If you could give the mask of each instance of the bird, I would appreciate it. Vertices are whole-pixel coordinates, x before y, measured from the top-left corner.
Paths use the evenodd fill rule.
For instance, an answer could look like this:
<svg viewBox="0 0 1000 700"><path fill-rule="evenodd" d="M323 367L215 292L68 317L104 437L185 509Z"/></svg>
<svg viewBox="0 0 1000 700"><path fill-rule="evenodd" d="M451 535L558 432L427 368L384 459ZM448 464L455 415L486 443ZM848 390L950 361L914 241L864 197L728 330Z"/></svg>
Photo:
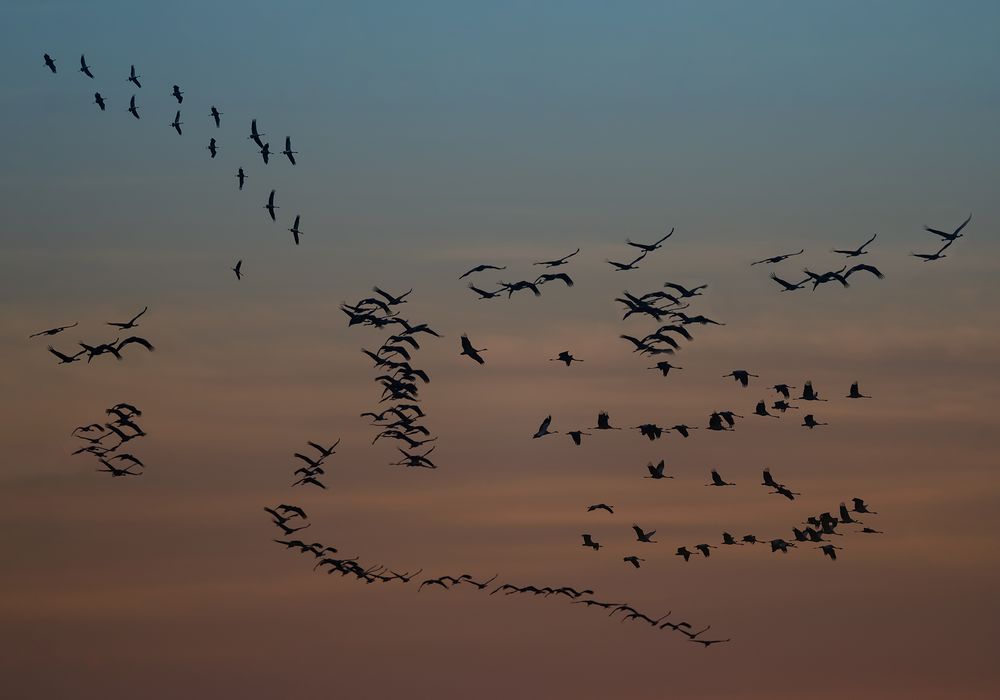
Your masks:
<svg viewBox="0 0 1000 700"><path fill-rule="evenodd" d="M649 475L642 478L656 479L675 478L672 476L668 476L664 475L665 465L665 460L660 460L655 466L652 462L648 463L647 468Z"/></svg>
<svg viewBox="0 0 1000 700"><path fill-rule="evenodd" d="M862 533L867 534L885 534L881 531L879 531L869 527L863 527L861 531Z"/></svg>
<svg viewBox="0 0 1000 700"><path fill-rule="evenodd" d="M589 547L597 551L601 546L598 542L594 541L590 533L585 533L581 535L583 542L581 546Z"/></svg>
<svg viewBox="0 0 1000 700"><path fill-rule="evenodd" d="M645 252L652 252L662 247L662 243L670 237L671 237L674 232L674 228L671 228L670 232L658 240L651 244L646 244L634 242L627 238L626 239L626 244L642 250Z"/></svg>
<svg viewBox="0 0 1000 700"><path fill-rule="evenodd" d="M814 389L811 381L806 381L802 390L802 394L799 398L800 400L819 401L826 401L826 399L819 398L819 394Z"/></svg>
<svg viewBox="0 0 1000 700"><path fill-rule="evenodd" d="M50 69L51 73L55 74L57 71L54 59L48 54L44 52L43 57L44 65Z"/></svg>
<svg viewBox="0 0 1000 700"><path fill-rule="evenodd" d="M682 546L676 550L675 555L683 557L686 562L689 561L692 554L686 547Z"/></svg>
<svg viewBox="0 0 1000 700"><path fill-rule="evenodd" d="M306 476L292 484L292 486L311 484L319 487L325 490L327 488L323 484L312 476Z"/></svg>
<svg viewBox="0 0 1000 700"><path fill-rule="evenodd" d="M879 269L874 266L863 264L857 264L846 271L843 275L845 279L849 278L851 274L861 271L865 271L870 273L879 279L884 279L884 274Z"/></svg>
<svg viewBox="0 0 1000 700"><path fill-rule="evenodd" d="M817 548L823 551L824 556L828 556L832 560L836 560L837 556L836 554L836 550L843 549L832 544L824 544Z"/></svg>
<svg viewBox="0 0 1000 700"><path fill-rule="evenodd" d="M723 545L737 545L742 546L743 543L736 540L732 534L724 531L722 534L723 540Z"/></svg>
<svg viewBox="0 0 1000 700"><path fill-rule="evenodd" d="M130 67L130 74L126 81L133 83L138 89L142 87L138 79L142 76L137 74L133 63Z"/></svg>
<svg viewBox="0 0 1000 700"><path fill-rule="evenodd" d="M808 277L800 282L796 283L791 283L779 277L775 273L771 273L770 278L783 287L782 291L795 291L803 288L810 278Z"/></svg>
<svg viewBox="0 0 1000 700"><path fill-rule="evenodd" d="M466 355L481 365L485 364L485 361L479 353L487 351L487 348L479 349L475 349L467 335L463 334L461 337L461 343L462 351L459 355Z"/></svg>
<svg viewBox="0 0 1000 700"><path fill-rule="evenodd" d="M180 127L183 122L180 121L180 111L177 109L174 120L169 125L180 135L183 133Z"/></svg>
<svg viewBox="0 0 1000 700"><path fill-rule="evenodd" d="M213 119L217 128L221 127L220 126L220 117L223 113L219 112L217 108L213 105L210 110L210 115Z"/></svg>
<svg viewBox="0 0 1000 700"><path fill-rule="evenodd" d="M656 370L661 372L662 376L667 377L671 369L678 370L684 369L682 367L674 366L668 361L661 361L657 362L655 366L646 369L652 370Z"/></svg>
<svg viewBox="0 0 1000 700"><path fill-rule="evenodd" d="M534 262L533 265L543 265L549 268L560 266L567 263L568 260L580 252L580 248L577 248L574 252L556 259L538 262Z"/></svg>
<svg viewBox="0 0 1000 700"><path fill-rule="evenodd" d="M254 117L251 122L251 133L248 139L253 140L259 148L263 148L264 144L261 138L266 133L258 132L257 126L257 121Z"/></svg>
<svg viewBox="0 0 1000 700"><path fill-rule="evenodd" d="M497 266L489 264L479 264L460 275L459 279L462 279L471 274L488 270L507 270L506 266Z"/></svg>
<svg viewBox="0 0 1000 700"><path fill-rule="evenodd" d="M643 253L633 260L627 263L618 262L609 260L605 260L608 264L615 268L615 271L628 271L638 269L637 264L643 260L648 253L644 251Z"/></svg>
<svg viewBox="0 0 1000 700"><path fill-rule="evenodd" d="M933 261L946 257L947 257L943 252L955 241L949 240L937 251L931 254L913 253L911 255L922 259L926 262Z"/></svg>
<svg viewBox="0 0 1000 700"><path fill-rule="evenodd" d="M575 357L568 351L561 351L556 358L550 358L549 362L550 361L560 361L565 363L567 367L571 366L572 362L583 362Z"/></svg>
<svg viewBox="0 0 1000 700"><path fill-rule="evenodd" d="M750 266L761 264L774 264L779 263L788 258L804 253L804 249L802 249L795 253L783 254L763 259L750 263Z"/></svg>
<svg viewBox="0 0 1000 700"><path fill-rule="evenodd" d="M287 157L289 161L292 165L297 165L294 156L299 152L291 150L291 144L290 137L286 136L284 149L280 152Z"/></svg>
<svg viewBox="0 0 1000 700"><path fill-rule="evenodd" d="M131 336L116 344L116 350L120 353L123 347L130 344L138 344L144 347L151 352L155 350L155 347L146 339L136 336Z"/></svg>
<svg viewBox="0 0 1000 700"><path fill-rule="evenodd" d="M789 547L794 547L795 545L779 538L777 538L769 541L772 553L780 550L780 551L786 555Z"/></svg>
<svg viewBox="0 0 1000 700"><path fill-rule="evenodd" d="M552 416L550 415L543 420L535 434L531 437L536 438L543 437L547 435L553 434L559 431L549 431L549 426L552 420Z"/></svg>
<svg viewBox="0 0 1000 700"><path fill-rule="evenodd" d="M572 278L567 273L548 273L540 275L533 284L538 285L557 280L564 282L567 287L571 287L575 284Z"/></svg>
<svg viewBox="0 0 1000 700"><path fill-rule="evenodd" d="M855 249L843 250L834 249L832 252L845 255L847 257L856 257L868 253L868 251L864 250L868 245L874 241L878 234L873 234L873 236L864 243Z"/></svg>
<svg viewBox="0 0 1000 700"><path fill-rule="evenodd" d="M265 164L268 164L269 162L270 153L269 142L268 143L264 143L259 152L261 153L262 159Z"/></svg>
<svg viewBox="0 0 1000 700"><path fill-rule="evenodd" d="M711 472L711 477L712 483L705 485L710 486L730 486L736 484L729 482L727 482L722 478L717 470L713 469Z"/></svg>
<svg viewBox="0 0 1000 700"><path fill-rule="evenodd" d="M85 56L81 54L80 61L80 67L79 71L85 75L92 79L95 78L85 60Z"/></svg>
<svg viewBox="0 0 1000 700"><path fill-rule="evenodd" d="M243 262L241 258L232 269L238 281L241 280L242 275L241 268Z"/></svg>
<svg viewBox="0 0 1000 700"><path fill-rule="evenodd" d="M176 99L179 104L183 102L183 95L184 93L180 90L179 86L175 84L172 89L171 95Z"/></svg>
<svg viewBox="0 0 1000 700"><path fill-rule="evenodd" d="M239 167L236 175L235 176L238 180L239 191L242 191L245 181L248 177L245 173L243 168Z"/></svg>
<svg viewBox="0 0 1000 700"><path fill-rule="evenodd" d="M712 645L729 642L732 640L729 638L725 639L705 640L692 638L687 641L703 644L707 648Z"/></svg>
<svg viewBox="0 0 1000 700"><path fill-rule="evenodd" d="M73 324L64 326L59 326L38 332L32 334L28 336L29 339L40 336L51 336L56 335L66 330L77 326L79 322L74 322Z"/></svg>
<svg viewBox="0 0 1000 700"><path fill-rule="evenodd" d="M210 156L213 160L216 157L218 150L216 139L213 136L210 140L209 145L205 148L210 151Z"/></svg>
<svg viewBox="0 0 1000 700"><path fill-rule="evenodd" d="M295 244L299 246L299 237L303 232L299 228L300 219L300 215L296 215L293 226L287 230L292 233L294 238Z"/></svg>
<svg viewBox="0 0 1000 700"><path fill-rule="evenodd" d="M674 283L665 283L662 287L674 289L679 293L681 298L691 298L697 296L701 296L702 294L701 290L706 289L708 285L706 284L701 285L688 289L681 285Z"/></svg>
<svg viewBox="0 0 1000 700"><path fill-rule="evenodd" d="M759 416L774 417L779 417L772 414L767 411L766 403L764 400L760 400L756 405L754 412L754 414Z"/></svg>
<svg viewBox="0 0 1000 700"><path fill-rule="evenodd" d="M636 535L638 542L651 543L656 543L656 541L651 539L656 532L656 530L645 532L642 528L635 524L632 527Z"/></svg>
<svg viewBox="0 0 1000 700"><path fill-rule="evenodd" d="M728 374L723 376L723 378L732 377L744 387L747 387L749 383L749 378L753 377L756 378L760 375L752 374L746 370L733 370Z"/></svg>
<svg viewBox="0 0 1000 700"><path fill-rule="evenodd" d="M949 243L954 241L958 238L964 236L961 232L966 225L971 221L972 215L970 212L970 216L951 233L947 233L927 226L924 226L925 231L935 234L948 241Z"/></svg>
<svg viewBox="0 0 1000 700"><path fill-rule="evenodd" d="M678 432L682 437L687 438L689 437L689 431L697 429L697 428L685 425L686 424L680 424L671 426L671 430Z"/></svg>
<svg viewBox="0 0 1000 700"><path fill-rule="evenodd" d="M817 422L812 414L806 414L802 426L806 427L811 429L818 426L824 426L829 424L825 422Z"/></svg>
<svg viewBox="0 0 1000 700"><path fill-rule="evenodd" d="M796 387L785 384L777 384L770 387L769 388L773 389L782 396L786 399L790 398L790 390L796 388Z"/></svg>
<svg viewBox="0 0 1000 700"><path fill-rule="evenodd" d="M699 550L706 558L710 556L710 549L717 547L707 544L699 544L694 547Z"/></svg>
<svg viewBox="0 0 1000 700"><path fill-rule="evenodd" d="M588 433L581 430L575 430L573 431L567 431L566 434L570 436L575 445L581 445L583 435L591 435L591 433Z"/></svg>
<svg viewBox="0 0 1000 700"><path fill-rule="evenodd" d="M859 388L859 382L856 381L851 384L849 395L848 393L847 398L855 399L864 398L873 398L868 395L861 394Z"/></svg>
<svg viewBox="0 0 1000 700"><path fill-rule="evenodd" d="M646 560L634 555L623 557L623 561L632 564L636 568L640 568L640 562L644 562Z"/></svg>
<svg viewBox="0 0 1000 700"><path fill-rule="evenodd" d="M838 281L845 288L850 286L849 281L843 276L843 272L847 269L845 264L840 270L830 271L820 274L815 273L807 269L803 269L805 273L813 283L813 292L817 289L819 285L834 281Z"/></svg>
<svg viewBox="0 0 1000 700"><path fill-rule="evenodd" d="M614 513L613 506L603 503L599 503L588 506L587 512L591 512L597 510L604 510L612 514Z"/></svg>
<svg viewBox="0 0 1000 700"><path fill-rule="evenodd" d="M123 323L121 322L108 322L106 325L114 326L122 330L130 329L138 326L137 320L145 314L148 310L148 306L147 306L128 321Z"/></svg>
<svg viewBox="0 0 1000 700"><path fill-rule="evenodd" d="M603 411L598 414L598 418L597 423L599 424L593 428L596 429L607 430L611 429L616 430L620 430L621 428L610 426L609 417L608 413Z"/></svg>
<svg viewBox="0 0 1000 700"><path fill-rule="evenodd" d="M135 103L135 96L133 95L130 99L129 105L128 112L132 114L135 119L140 119L140 114L139 116L138 110Z"/></svg>
<svg viewBox="0 0 1000 700"><path fill-rule="evenodd" d="M94 98L95 104L97 104L101 111L106 111L106 101L104 97L98 92L94 92Z"/></svg>
<svg viewBox="0 0 1000 700"><path fill-rule="evenodd" d="M871 511L863 499L859 498L852 498L853 507L852 512L871 514L878 514L874 511Z"/></svg>
<svg viewBox="0 0 1000 700"><path fill-rule="evenodd" d="M67 364L78 361L79 356L83 354L87 350L83 350L71 356L65 354L53 348L50 344L46 349L60 360L59 364Z"/></svg>
<svg viewBox="0 0 1000 700"><path fill-rule="evenodd" d="M281 208L274 204L275 192L273 188L269 195L267 203L262 207L267 210L270 217L272 221L276 221L275 209Z"/></svg>

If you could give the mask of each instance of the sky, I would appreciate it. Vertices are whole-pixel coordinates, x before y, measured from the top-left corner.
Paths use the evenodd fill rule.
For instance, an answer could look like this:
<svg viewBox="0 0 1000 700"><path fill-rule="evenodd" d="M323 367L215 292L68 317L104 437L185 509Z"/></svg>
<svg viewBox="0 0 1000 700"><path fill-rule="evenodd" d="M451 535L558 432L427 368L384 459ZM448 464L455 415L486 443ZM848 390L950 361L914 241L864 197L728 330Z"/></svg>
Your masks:
<svg viewBox="0 0 1000 700"><path fill-rule="evenodd" d="M700 698L989 698L997 693L998 479L995 411L1000 390L1000 213L995 202L1000 158L1000 7L990 2L774 2L80 3L9 1L0 10L8 34L0 45L3 225L0 229L0 441L4 456L0 470L0 672L10 697L269 697L337 690L357 697ZM595 596L712 627L706 637L733 639L709 648L560 599L359 583L313 572L311 560L279 547L263 506L294 502L309 511L313 538L393 569L595 589ZM397 453L360 415L378 402L377 373L359 349L377 347L386 333L348 325L338 306L370 295L372 285L410 294L400 313L444 336L422 338L415 360L432 378L420 391L438 470L388 466ZM692 308L727 325L695 328L664 379L618 335L649 332L650 321L622 318L617 295L658 290L666 282L708 286ZM684 563L673 550L733 534L789 538L792 526L857 495L880 514L864 518L884 535L845 534L835 563L806 545L781 556L758 546L722 547ZM140 406L146 436L134 450L148 466L140 479L112 479L95 471L68 433L120 400ZM547 284L541 295L480 302L457 277L478 262L509 266L474 278L481 287L538 274L533 263L581 248L564 270L576 285ZM866 256L886 277L851 276L851 287L780 293L768 272L793 280L844 264L830 249L856 246L878 233ZM125 320L148 305L135 331L157 347L60 367L44 349L116 337L105 322ZM750 415L771 384L811 381L828 401L812 410L828 427L800 428L804 406L774 420ZM291 486L296 450L340 438L322 490ZM575 448L564 431L591 427L605 409L616 426L687 423L700 429L650 443L631 429L594 435ZM274 147L290 134L299 164L276 157L265 167L247 137L252 117ZM614 272L604 261L630 259L625 240L653 241L674 227L676 233L633 272ZM964 237L932 264L909 255L938 247L923 225L950 230L973 213ZM709 413L726 408L745 416L731 433L705 431ZM763 466L802 495L788 502L758 485ZM483 367L458 354L463 332L485 350ZM643 480L647 462L663 459L674 480ZM805 254L772 267L749 262L802 248ZM746 389L721 376L736 368L759 374ZM657 544L635 543L631 524L657 530ZM49 339L28 334L75 321L81 325ZM569 368L547 360L566 349L584 361ZM262 209L271 188L281 208L273 224ZM550 413L558 436L530 439ZM713 467L736 487L704 488ZM605 545L597 553L579 545L584 531ZM853 380L872 400L844 399ZM301 213L301 246L285 229ZM595 502L614 504L615 514L585 512ZM620 561L628 553L647 559L639 570ZM106 113L92 104L95 89L109 101ZM44 52L57 59L55 76L41 64ZM207 113L213 104L224 114L217 130ZM83 52L96 79L76 71ZM184 135L168 126L180 106ZM124 111L135 93L142 119ZM134 63L143 88L125 82Z"/></svg>

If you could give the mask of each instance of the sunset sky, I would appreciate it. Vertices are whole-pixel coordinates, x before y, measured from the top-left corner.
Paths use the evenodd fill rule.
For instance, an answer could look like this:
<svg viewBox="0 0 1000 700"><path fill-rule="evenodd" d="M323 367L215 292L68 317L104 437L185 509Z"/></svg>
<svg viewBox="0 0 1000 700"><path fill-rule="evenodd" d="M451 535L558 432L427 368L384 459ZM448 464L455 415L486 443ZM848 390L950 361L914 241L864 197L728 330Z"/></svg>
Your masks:
<svg viewBox="0 0 1000 700"><path fill-rule="evenodd" d="M366 698L995 698L1000 575L997 409L1000 395L1000 207L1000 5L990 2L345 2L85 3L11 1L0 6L4 222L0 230L0 445L0 696L7 698L347 697ZM361 347L377 348L386 332L348 325L338 306L370 295L372 285L410 294L401 316L436 328L413 358L432 378L420 391L438 470L388 466L399 454L358 414L376 407L381 391ZM302 534L391 569L593 589L596 597L713 628L704 637L733 640L710 648L563 599L361 582L311 571L313 559L281 548L263 506L300 504L314 525ZM614 297L657 290L666 282L709 286L691 308L727 325L700 327L671 361L684 368L664 379L618 335L649 333L657 324L623 314ZM139 405L146 436L132 450L149 466L140 478L109 479L68 434L119 401ZM858 496L880 514L862 518L885 535L844 534L836 562L804 542L785 556L758 546L721 547L721 532L791 539L791 526ZM478 262L509 266L472 277L482 288L539 274L533 263L580 249L564 270L577 284L482 302L457 277ZM61 367L46 350L118 337L107 321L124 321L148 305L135 332L157 346ZM853 248L878 233L863 259L886 274L782 294L768 273L791 280L844 265L831 248ZM811 381L827 401L771 419L751 415L758 399L777 399L769 385ZM296 450L340 438L321 489L291 486ZM605 409L615 426L687 423L700 429L650 442L631 429L594 434L576 448L564 432L592 426ZM290 134L299 165L277 156L265 167L247 136L254 117L274 149ZM633 272L614 272L605 261L634 258L624 239L652 242L674 227L676 233ZM941 247L923 225L951 230L973 213L964 235L935 263L911 257ZM745 417L727 434L705 430L710 412L730 408ZM763 466L802 495L788 502L759 485ZM184 89L183 136L172 131L173 83ZM673 551L705 541L720 547L685 564ZM485 366L458 355L463 332L484 352ZM646 462L663 459L674 480L644 480ZM761 375L746 389L721 376L736 368ZM803 248L805 253L773 267L749 262ZM636 543L631 524L657 530L657 544ZM570 368L547 360L565 349L585 361ZM261 210L272 187L280 207L276 224ZM27 335L76 321L80 325L51 338ZM705 488L713 467L736 487ZM530 439L548 414L558 435ZM811 431L799 426L807 412L830 424ZM585 531L605 545L596 552L579 545ZM872 400L845 399L853 380ZM301 213L302 245L286 230ZM585 511L599 501L615 505L615 514ZM637 571L620 559L634 553L647 560ZM241 193L233 175L242 165L250 177ZM207 113L213 104L224 114L217 130ZM96 79L77 71L84 53ZM143 88L125 82L134 63ZM125 112L134 93L142 119Z"/></svg>

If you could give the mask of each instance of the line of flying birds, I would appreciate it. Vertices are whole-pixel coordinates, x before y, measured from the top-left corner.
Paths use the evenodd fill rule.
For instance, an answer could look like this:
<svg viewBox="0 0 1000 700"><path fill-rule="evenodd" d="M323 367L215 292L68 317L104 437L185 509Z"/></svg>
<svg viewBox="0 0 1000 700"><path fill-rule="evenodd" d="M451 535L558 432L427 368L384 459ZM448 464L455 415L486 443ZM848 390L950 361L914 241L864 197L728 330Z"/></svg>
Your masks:
<svg viewBox="0 0 1000 700"><path fill-rule="evenodd" d="M111 341L91 344L79 340L78 345L81 349L75 353L70 355L56 349L51 345L47 345L47 350L59 360L58 364L69 364L80 361L81 356L86 355L87 364L96 357L107 354L111 355L120 361L123 359L122 350L126 347L134 344L143 347L150 352L155 350L154 344L142 337L133 335L125 338L118 337ZM128 321L122 322L109 322L105 324L116 328L120 331L132 329L139 325L138 321L147 311L149 307L145 307ZM37 337L52 337L77 326L78 322L72 324L54 327L28 335L29 339Z"/></svg>

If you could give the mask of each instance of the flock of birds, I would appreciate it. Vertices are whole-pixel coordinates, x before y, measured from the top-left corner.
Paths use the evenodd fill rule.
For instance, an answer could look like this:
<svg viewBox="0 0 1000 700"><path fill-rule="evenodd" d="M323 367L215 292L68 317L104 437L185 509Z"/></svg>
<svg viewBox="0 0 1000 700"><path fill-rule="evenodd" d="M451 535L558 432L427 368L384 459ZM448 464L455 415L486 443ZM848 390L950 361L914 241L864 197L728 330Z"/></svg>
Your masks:
<svg viewBox="0 0 1000 700"><path fill-rule="evenodd" d="M414 364L414 358L426 336L443 337L426 323L412 323L399 313L413 289L397 295L375 286L373 295L340 307L350 326L370 326L390 333L376 349L361 348L379 373L374 380L382 389L376 408L362 413L377 430L372 445L383 439L395 442L400 459L392 465L430 469L439 467L431 458L437 438L425 424L426 415L420 405L419 386L431 382L427 372ZM660 288L640 293L625 292L614 300L622 305L622 322L635 315L656 324L643 336L620 334L636 353L654 364L647 368L666 377L681 369L668 359L695 339L694 329L727 325L692 309L709 286L666 282ZM785 553L799 544L812 544L833 561L841 548L829 540L843 535L838 526L855 524L863 534L882 534L858 520L856 515L876 515L861 498L852 498L852 508L841 502L836 515L829 511L810 516L787 537L759 538L749 533L738 538L726 530L719 545L705 542L677 547L675 554L686 562L697 553L708 559L713 548L763 543L772 551ZM71 435L87 444L72 454L91 454L112 477L141 475L145 464L133 454L118 451L125 444L146 435L135 420L143 413L130 404L119 403L106 410L109 420L76 427ZM700 638L709 627L697 631L688 622L650 616L625 603L598 601L590 589L498 583L489 594L517 594L568 599L573 603L624 614L620 619L638 621L685 635L689 640L707 647L731 640ZM480 300L509 299L523 290L538 298L544 286L555 281L570 289L576 282L563 268L581 253L580 247L565 256L532 262L541 272L516 281L499 280L490 288L475 281L483 272L508 270L507 265L478 264L458 276ZM363 566L358 557L339 558L337 548L298 539L275 539L285 548L313 556L316 568L370 583L411 582L423 570L399 572L380 565ZM864 272L880 280L886 277L876 265L860 263L820 272L805 266L801 281L790 281L771 272L770 277L785 293L835 283L849 288L851 277ZM330 447L309 440L309 450L293 453L298 461L293 486L313 486L326 490L324 465L341 442L338 438ZM79 342L80 350L72 354L47 346L62 365L109 354L121 361L123 348L135 344L154 351L152 343L137 335L94 344ZM807 380L796 400L790 392L797 387L780 383L769 386L779 397L769 407L766 399L758 400L752 412L755 416L775 418L799 407L789 401L825 402ZM282 504L264 509L285 538L311 527L307 513L299 506ZM605 260L615 273L634 271L674 235L675 229L649 244L625 239L630 253L624 261ZM416 588L472 588L487 590L500 575L484 580L465 574L423 579ZM293 167L296 160L290 137L285 136L283 149L275 153L252 118L248 139L254 143L265 166L273 155L283 155ZM652 442L671 432L687 439L697 427L680 422L670 426L649 422L629 427ZM924 227L944 243L934 253L911 253L926 262L941 260L971 220L971 215L951 232ZM609 413L601 411L594 427L565 430L576 447L595 432L626 429L612 425ZM731 410L712 411L703 429L718 432L732 431L743 416ZM763 470L761 484L791 502L801 494L773 478L768 468ZM483 366L486 354L464 333L459 340L459 354ZM176 83L169 92L178 104L169 127L182 137L184 92ZM831 251L851 261L868 254L876 234L857 247ZM804 249L752 261L749 266L776 265L806 253ZM734 369L724 375L746 388L759 376L744 369ZM647 464L645 479L674 479L666 473L665 460ZM657 530L631 525L637 543L654 545ZM277 221L277 190L271 189L262 207L271 221ZM551 414L543 419L532 439L557 434ZM127 321L107 323L122 332L137 327L148 306ZM548 360L569 366L584 361L566 349ZM603 546L594 533L582 533L582 546L598 552ZM75 323L33 333L30 337L52 337L79 325ZM288 230L297 246L303 233L300 215L296 214ZM637 570L647 560L633 553L625 553L621 561ZM712 468L708 487L734 487ZM222 128L222 112L213 104L207 114L217 130ZM801 425L809 429L829 425L807 412ZM869 399L855 381L846 395L848 399ZM614 506L598 502L587 507L587 512L604 511L614 516ZM135 92L131 95L127 110L136 120L141 118ZM126 79L137 91L143 87L133 64ZM249 176L242 165L236 171L237 186L241 192ZM96 77L82 54L79 71L90 80ZM101 111L107 111L108 98L96 91L93 100ZM221 149L214 136L205 147L213 160ZM243 277L242 258L231 269L238 281ZM45 53L44 65L57 74L56 61Z"/></svg>

